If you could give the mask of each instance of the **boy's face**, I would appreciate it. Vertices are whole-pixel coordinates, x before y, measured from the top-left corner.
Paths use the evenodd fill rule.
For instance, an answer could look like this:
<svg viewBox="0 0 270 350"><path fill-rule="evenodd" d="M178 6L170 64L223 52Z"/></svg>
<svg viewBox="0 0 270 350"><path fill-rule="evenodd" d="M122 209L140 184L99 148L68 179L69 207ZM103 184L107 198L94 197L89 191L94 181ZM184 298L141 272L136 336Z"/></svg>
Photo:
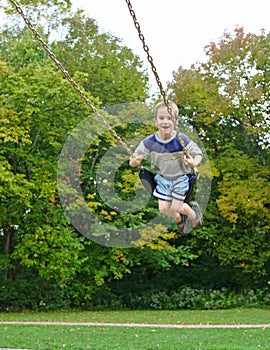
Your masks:
<svg viewBox="0 0 270 350"><path fill-rule="evenodd" d="M157 111L155 122L158 129L159 137L166 139L170 138L173 136L174 126L174 121L172 117L168 111L166 106L162 107L160 107Z"/></svg>

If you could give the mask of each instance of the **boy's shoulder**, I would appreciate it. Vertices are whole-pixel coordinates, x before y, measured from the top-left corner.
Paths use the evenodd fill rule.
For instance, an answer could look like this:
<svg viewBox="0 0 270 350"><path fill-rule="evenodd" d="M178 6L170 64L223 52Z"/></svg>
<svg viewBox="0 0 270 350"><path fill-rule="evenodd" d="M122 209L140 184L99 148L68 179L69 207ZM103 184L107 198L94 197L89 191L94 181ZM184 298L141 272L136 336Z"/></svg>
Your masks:
<svg viewBox="0 0 270 350"><path fill-rule="evenodd" d="M143 141L144 144L148 144L153 142L157 142L156 135L155 137L156 133L154 133L146 137Z"/></svg>

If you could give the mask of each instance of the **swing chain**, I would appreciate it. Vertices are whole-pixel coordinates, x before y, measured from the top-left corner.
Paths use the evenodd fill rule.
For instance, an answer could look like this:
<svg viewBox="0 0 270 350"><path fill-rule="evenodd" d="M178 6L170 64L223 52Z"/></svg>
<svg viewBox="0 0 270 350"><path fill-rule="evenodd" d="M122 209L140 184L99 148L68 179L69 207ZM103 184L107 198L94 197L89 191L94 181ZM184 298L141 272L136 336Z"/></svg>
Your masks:
<svg viewBox="0 0 270 350"><path fill-rule="evenodd" d="M153 61L153 57L150 54L149 46L146 43L144 35L142 33L140 25L136 17L136 15L132 7L130 0L125 0L127 4L130 14L131 15L136 29L137 29L139 37L143 45L144 50L147 55L148 62L150 63L151 68L156 80L158 86L165 105L171 113L171 107L167 98L160 79Z"/></svg>
<svg viewBox="0 0 270 350"><path fill-rule="evenodd" d="M8 0L13 4L16 9L17 13L22 17L28 27L32 32L36 38L41 44L44 49L55 64L56 66L63 74L80 96L91 109L98 118L110 132L115 139L121 144L128 154L132 154L132 152L126 144L120 137L112 128L110 125L99 112L92 103L86 96L61 63L57 58L55 54L51 51L49 47L44 41L41 36L24 13L22 9L15 0ZM163 99L164 103L167 108L168 112L172 115L172 109L167 98L160 79L155 66L153 60L152 56L150 55L149 48L145 41L144 35L142 34L139 22L138 22L134 11L131 4L130 0L126 0L130 13L133 19L134 23L139 35L139 37L143 44L143 48L147 55L148 60L155 77ZM180 132L178 132L179 141L183 149L184 155L189 156L188 152L185 146L182 138ZM175 124L177 128L177 120Z"/></svg>
<svg viewBox="0 0 270 350"><path fill-rule="evenodd" d="M169 113L173 119L175 123L175 127L178 132L178 137L184 153L187 157L190 157L186 147L180 133L177 129L178 129L178 124L172 114L172 109L163 87L155 65L154 66L153 58L150 54L149 48L147 44L146 43L144 35L142 33L140 25L137 19L130 0L125 0L127 4L129 11L134 23L136 30L137 28L138 35L142 43L143 47L144 50L147 55L147 58L150 65L158 86L164 103Z"/></svg>
<svg viewBox="0 0 270 350"><path fill-rule="evenodd" d="M57 58L55 54L51 50L47 44L44 41L41 36L37 31L28 18L27 18L22 9L15 0L9 0L15 7L17 12L24 20L29 29L30 29L36 38L41 44L50 57L57 67L63 74L80 96L92 110L98 118L110 132L114 138L118 141L128 153L128 154L132 154L132 152L126 144L114 130L110 125L99 112L89 99L88 99L84 93L73 79L68 72Z"/></svg>

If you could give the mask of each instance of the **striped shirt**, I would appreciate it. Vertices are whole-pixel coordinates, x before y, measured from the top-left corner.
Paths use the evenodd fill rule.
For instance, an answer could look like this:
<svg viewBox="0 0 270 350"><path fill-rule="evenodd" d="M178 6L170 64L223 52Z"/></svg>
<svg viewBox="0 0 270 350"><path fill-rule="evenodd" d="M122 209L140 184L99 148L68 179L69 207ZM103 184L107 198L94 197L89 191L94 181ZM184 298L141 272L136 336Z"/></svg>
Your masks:
<svg viewBox="0 0 270 350"><path fill-rule="evenodd" d="M182 175L191 173L191 169L185 165L184 160L184 153L178 137L175 130L173 137L167 140L161 140L158 136L157 132L147 137L141 141L139 145L136 149L134 153L139 154L143 154L145 159L150 157L151 161L151 168L157 173L161 174L165 178L169 180L173 180ZM193 157L197 155L203 155L201 150L196 143L192 141L189 137L182 133L181 134L182 139L189 154Z"/></svg>

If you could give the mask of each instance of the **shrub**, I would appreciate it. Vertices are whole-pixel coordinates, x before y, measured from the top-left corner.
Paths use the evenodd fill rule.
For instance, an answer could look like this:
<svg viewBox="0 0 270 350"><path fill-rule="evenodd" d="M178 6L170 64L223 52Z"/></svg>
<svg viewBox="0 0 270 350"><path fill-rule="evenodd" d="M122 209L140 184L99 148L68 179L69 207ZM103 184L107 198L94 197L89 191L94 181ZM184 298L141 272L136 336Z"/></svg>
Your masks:
<svg viewBox="0 0 270 350"><path fill-rule="evenodd" d="M105 291L103 294L103 305L110 308L141 309L167 310L188 309L225 309L239 307L257 307L269 305L270 297L270 292L268 289L254 290L245 290L238 292L225 288L219 290L209 289L195 289L187 286L171 292L164 290L142 290L138 292L131 292L123 294L113 295L112 291L108 291L108 296ZM90 308L96 309L97 307L101 308L100 300L93 297ZM110 301L109 303L105 300Z"/></svg>
<svg viewBox="0 0 270 350"><path fill-rule="evenodd" d="M25 276L14 280L4 280L0 281L0 311L5 311L37 310L55 310L63 308L70 308L70 301L65 298L65 292L62 287L61 289L53 280L47 281L38 277L34 278L29 278L29 276Z"/></svg>
<svg viewBox="0 0 270 350"><path fill-rule="evenodd" d="M39 311L67 309L95 310L116 309L142 309L165 310L192 309L225 309L239 307L257 307L270 305L270 293L269 289L245 289L241 291L236 291L229 288L216 289L198 288L193 288L190 286L184 286L176 290L172 290L159 288L135 289L110 290L105 285L94 293L93 287L89 285L85 285L78 280L70 281L64 288L52 280L48 281L36 276L29 276L25 275L15 280L0 280L0 311L10 311L33 310Z"/></svg>

